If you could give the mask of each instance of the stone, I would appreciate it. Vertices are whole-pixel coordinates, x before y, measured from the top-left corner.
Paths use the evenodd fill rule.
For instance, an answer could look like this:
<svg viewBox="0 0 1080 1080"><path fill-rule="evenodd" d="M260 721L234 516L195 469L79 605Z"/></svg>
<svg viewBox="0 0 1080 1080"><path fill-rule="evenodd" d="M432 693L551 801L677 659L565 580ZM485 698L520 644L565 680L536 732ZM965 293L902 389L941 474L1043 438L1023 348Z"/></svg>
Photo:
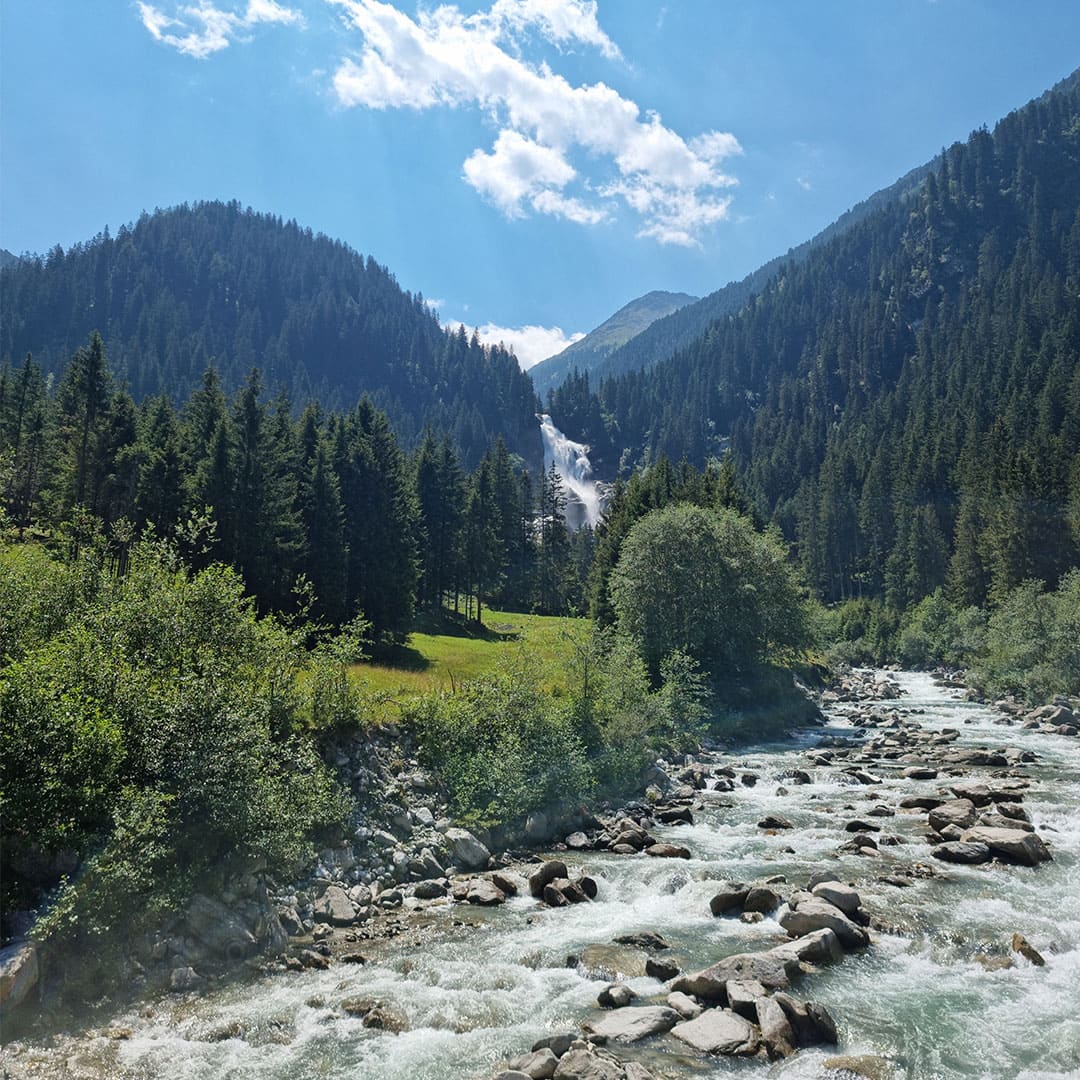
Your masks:
<svg viewBox="0 0 1080 1080"><path fill-rule="evenodd" d="M901 809L920 809L931 810L949 801L939 796L911 796L905 798L900 801L899 805Z"/></svg>
<svg viewBox="0 0 1080 1080"><path fill-rule="evenodd" d="M667 950L671 947L661 934L651 931L643 931L618 936L612 940L617 944L627 945L657 951Z"/></svg>
<svg viewBox="0 0 1080 1080"><path fill-rule="evenodd" d="M682 975L672 983L672 990L689 994L707 1001L722 1001L726 999L726 984L731 980L757 980L767 989L782 989L789 986L791 977L799 972L799 960L790 953L786 955L779 950L769 950L764 952L735 954L697 972Z"/></svg>
<svg viewBox="0 0 1080 1080"><path fill-rule="evenodd" d="M6 1009L11 1009L19 1005L38 982L40 971L37 949L33 942L20 942L6 947L0 950L0 1004Z"/></svg>
<svg viewBox="0 0 1080 1080"><path fill-rule="evenodd" d="M795 962L819 964L839 962L845 955L844 949L834 931L826 927L798 937L791 941L774 947L771 952L785 958L792 958Z"/></svg>
<svg viewBox="0 0 1080 1080"><path fill-rule="evenodd" d="M766 990L757 980L731 980L727 983L726 992L728 1007L733 1011L747 1019L752 1021L756 1020L756 1001L765 996Z"/></svg>
<svg viewBox="0 0 1080 1080"><path fill-rule="evenodd" d="M196 894L190 901L187 914L187 923L190 933L211 951L234 961L241 960L255 951L256 939L240 917L223 903L202 894Z"/></svg>
<svg viewBox="0 0 1080 1080"><path fill-rule="evenodd" d="M549 839L552 834L552 829L547 815L541 811L536 811L527 817L524 829L524 833L527 840L533 843L539 843Z"/></svg>
<svg viewBox="0 0 1080 1080"><path fill-rule="evenodd" d="M834 1021L824 1006L814 1002L801 1003L786 993L777 993L773 998L784 1010L795 1034L798 1047L802 1047L826 1044L835 1045L839 1039Z"/></svg>
<svg viewBox="0 0 1080 1080"><path fill-rule="evenodd" d="M1011 829L1017 829L1027 832L1035 832L1034 826L1030 822L1011 818L996 812L982 813L975 824L981 827Z"/></svg>
<svg viewBox="0 0 1080 1080"><path fill-rule="evenodd" d="M695 1019L678 1024L671 1031L672 1035L700 1052L714 1054L747 1055L755 1053L759 1043L754 1027L747 1020L731 1011L717 1008L707 1010Z"/></svg>
<svg viewBox="0 0 1080 1080"><path fill-rule="evenodd" d="M548 1080L553 1077L558 1065L558 1058L550 1048L545 1047L518 1057L509 1062L509 1068L523 1074L531 1080Z"/></svg>
<svg viewBox="0 0 1080 1080"><path fill-rule="evenodd" d="M555 880L568 878L569 872L565 863L560 860L548 860L541 864L539 868L529 877L529 889L532 896L539 899L544 896L545 887Z"/></svg>
<svg viewBox="0 0 1080 1080"><path fill-rule="evenodd" d="M475 878L470 884L466 897L468 903L481 906L496 906L505 902L507 896L493 881L486 878Z"/></svg>
<svg viewBox="0 0 1080 1080"><path fill-rule="evenodd" d="M710 910L714 916L720 916L730 912L741 911L750 890L750 886L740 883L727 883L710 901Z"/></svg>
<svg viewBox="0 0 1080 1080"><path fill-rule="evenodd" d="M588 837L584 832L577 831L567 836L565 842L567 847L573 850L585 850L591 848L592 845Z"/></svg>
<svg viewBox="0 0 1080 1080"><path fill-rule="evenodd" d="M814 930L825 928L832 930L845 948L862 948L870 942L865 931L850 920L839 908L811 894L803 893L789 900L789 910L779 918L780 925L793 937L800 937Z"/></svg>
<svg viewBox="0 0 1080 1080"><path fill-rule="evenodd" d="M444 839L455 864L467 870L485 869L490 861L490 850L468 830L458 827L449 827L444 834Z"/></svg>
<svg viewBox="0 0 1080 1080"><path fill-rule="evenodd" d="M940 833L946 826L953 825L963 829L973 825L976 819L976 806L970 799L956 799L943 803L929 811L929 823L932 829Z"/></svg>
<svg viewBox="0 0 1080 1080"><path fill-rule="evenodd" d="M669 960L663 960L650 957L646 960L646 975L656 979L661 982L666 982L676 977L680 971L679 965Z"/></svg>
<svg viewBox="0 0 1080 1080"><path fill-rule="evenodd" d="M356 910L344 889L337 885L331 884L326 887L323 893L316 902L314 910L314 917L316 922L329 923L335 926L350 926L356 919Z"/></svg>
<svg viewBox="0 0 1080 1080"><path fill-rule="evenodd" d="M743 903L744 913L768 913L777 909L783 901L781 895L774 890L766 886L754 886L749 890Z"/></svg>
<svg viewBox="0 0 1080 1080"><path fill-rule="evenodd" d="M652 857L691 859L691 853L688 848L681 846L662 842L651 845L645 849L645 854Z"/></svg>
<svg viewBox="0 0 1080 1080"><path fill-rule="evenodd" d="M1005 861L1031 866L1053 859L1043 840L1035 833L1031 833L1018 829L976 827L967 830L962 837L962 841L970 843L982 843L989 847L992 853Z"/></svg>
<svg viewBox="0 0 1080 1080"><path fill-rule="evenodd" d="M666 1006L628 1006L614 1009L605 1016L582 1025L587 1032L615 1041L629 1043L670 1030L683 1019L676 1011Z"/></svg>
<svg viewBox="0 0 1080 1080"><path fill-rule="evenodd" d="M600 992L597 998L597 1002L600 1007L609 1009L622 1008L628 1005L639 996L626 984L616 983L608 986Z"/></svg>
<svg viewBox="0 0 1080 1080"><path fill-rule="evenodd" d="M302 949L298 955L298 959L302 967L317 970L325 970L329 968L330 964L329 958L314 950L310 949Z"/></svg>
<svg viewBox="0 0 1080 1080"><path fill-rule="evenodd" d="M943 861L958 864L974 865L989 862L992 856L990 849L985 843L969 843L961 841L951 841L935 846L931 852L934 857Z"/></svg>
<svg viewBox="0 0 1080 1080"><path fill-rule="evenodd" d="M394 1033L400 1033L409 1029L407 1016L400 1010L381 1002L363 1016L362 1023L364 1027Z"/></svg>
<svg viewBox="0 0 1080 1080"><path fill-rule="evenodd" d="M625 1073L621 1067L608 1059L599 1057L586 1049L574 1049L569 1051L560 1058L558 1066L553 1076L555 1080L624 1080Z"/></svg>
<svg viewBox="0 0 1080 1080"><path fill-rule="evenodd" d="M199 990L206 985L206 979L189 966L181 966L173 969L170 974L170 989L174 992L182 993Z"/></svg>
<svg viewBox="0 0 1080 1080"><path fill-rule="evenodd" d="M904 778L918 780L931 780L937 778L938 774L938 769L925 766L911 766L902 770L901 775Z"/></svg>
<svg viewBox="0 0 1080 1080"><path fill-rule="evenodd" d="M413 894L417 899L426 900L441 898L446 896L448 891L444 882L436 879L431 879L417 882L413 889Z"/></svg>
<svg viewBox="0 0 1080 1080"><path fill-rule="evenodd" d="M766 830L780 830L793 829L795 825L787 819L776 815L768 815L757 822L757 827Z"/></svg>
<svg viewBox="0 0 1080 1080"><path fill-rule="evenodd" d="M537 1041L532 1047L532 1051L535 1052L549 1048L556 1058L561 1058L570 1049L571 1045L579 1036L575 1033L563 1033L545 1037Z"/></svg>
<svg viewBox="0 0 1080 1080"><path fill-rule="evenodd" d="M1027 940L1021 933L1014 933L1012 937L1011 944L1012 951L1017 953L1025 958L1034 965L1040 967L1045 965L1045 959Z"/></svg>
<svg viewBox="0 0 1080 1080"><path fill-rule="evenodd" d="M677 991L668 994L666 1001L668 1005L686 1019L694 1019L703 1012L703 1008L687 995Z"/></svg>
<svg viewBox="0 0 1080 1080"><path fill-rule="evenodd" d="M772 997L760 997L755 1002L756 1016L762 1040L766 1047L770 1058L782 1058L790 1056L795 1052L796 1036L787 1015L780 1004Z"/></svg>
<svg viewBox="0 0 1080 1080"><path fill-rule="evenodd" d="M694 819L691 809L686 806L680 806L676 807L672 807L658 811L655 818L661 823L670 825L679 824L693 824Z"/></svg>
<svg viewBox="0 0 1080 1080"><path fill-rule="evenodd" d="M815 885L812 890L813 895L822 899L836 907L849 917L854 917L860 908L861 904L859 893L853 888L841 883L833 881Z"/></svg>
<svg viewBox="0 0 1080 1080"><path fill-rule="evenodd" d="M868 1080L893 1080L895 1073L893 1066L887 1059L874 1055L844 1055L825 1058L821 1063L823 1069L843 1075L848 1074Z"/></svg>

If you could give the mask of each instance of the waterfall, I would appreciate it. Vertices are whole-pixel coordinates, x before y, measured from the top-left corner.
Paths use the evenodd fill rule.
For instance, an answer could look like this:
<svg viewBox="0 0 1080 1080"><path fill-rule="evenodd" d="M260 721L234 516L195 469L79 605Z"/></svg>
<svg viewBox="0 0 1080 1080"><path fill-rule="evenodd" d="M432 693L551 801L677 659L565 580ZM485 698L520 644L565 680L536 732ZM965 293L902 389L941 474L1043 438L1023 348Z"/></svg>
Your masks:
<svg viewBox="0 0 1080 1080"><path fill-rule="evenodd" d="M553 463L562 482L567 496L566 520L570 529L575 530L586 524L594 528L599 520L602 509L602 496L599 483L592 479L592 467L588 457L588 447L567 438L554 424L548 414L538 414L544 447L545 469L549 469Z"/></svg>

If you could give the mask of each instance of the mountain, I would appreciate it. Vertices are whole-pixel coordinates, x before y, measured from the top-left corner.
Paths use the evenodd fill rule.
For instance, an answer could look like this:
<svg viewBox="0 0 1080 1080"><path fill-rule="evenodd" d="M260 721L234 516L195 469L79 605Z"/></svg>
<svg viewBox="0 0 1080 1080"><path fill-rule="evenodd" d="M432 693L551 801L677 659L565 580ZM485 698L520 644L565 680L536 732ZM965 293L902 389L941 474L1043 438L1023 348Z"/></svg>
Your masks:
<svg viewBox="0 0 1080 1080"><path fill-rule="evenodd" d="M699 464L729 449L757 512L784 530L815 589L825 598L883 597L900 610L941 585L960 603L982 604L1030 578L1052 583L1080 560L1080 75L1079 71L1036 100L944 152L900 189L775 271L761 292L662 363L603 381L595 398L581 385L551 409L554 420L570 438L606 443L605 459L626 465L665 457ZM686 308L639 335L630 347L695 309Z"/></svg>
<svg viewBox="0 0 1080 1080"><path fill-rule="evenodd" d="M529 372L537 391L543 400L549 390L560 384L574 370L591 373L599 369L605 359L657 320L699 300L689 294L653 291L628 303L598 327L556 355L533 366Z"/></svg>
<svg viewBox="0 0 1080 1080"><path fill-rule="evenodd" d="M342 243L273 216L242 209L238 203L206 202L143 214L136 223L65 250L57 246L43 258L24 259L0 271L0 359L19 363L29 351L47 374L57 375L94 330L102 332L111 368L139 400L164 392L181 401L197 384L212 361L226 390L239 387L252 367L258 367L269 390L286 392L296 407L311 399L331 408L352 408L363 394L388 413L404 445L414 445L426 425L452 435L468 465L474 465L499 433L512 451L534 467L542 468L542 450L535 415L539 407L530 381L507 351L443 329L420 296L404 291L386 268Z"/></svg>
<svg viewBox="0 0 1080 1080"><path fill-rule="evenodd" d="M736 312L767 285L783 266L800 262L819 246L857 224L882 206L906 196L915 190L936 163L931 162L912 170L893 184L854 206L814 237L766 263L740 281L730 283L694 303L689 303L657 319L641 332L601 358L588 369L591 384L596 387L604 378L647 368L671 356L704 334L713 322ZM542 398L554 383L541 387L534 368L531 372ZM570 374L572 366L563 372L563 378Z"/></svg>

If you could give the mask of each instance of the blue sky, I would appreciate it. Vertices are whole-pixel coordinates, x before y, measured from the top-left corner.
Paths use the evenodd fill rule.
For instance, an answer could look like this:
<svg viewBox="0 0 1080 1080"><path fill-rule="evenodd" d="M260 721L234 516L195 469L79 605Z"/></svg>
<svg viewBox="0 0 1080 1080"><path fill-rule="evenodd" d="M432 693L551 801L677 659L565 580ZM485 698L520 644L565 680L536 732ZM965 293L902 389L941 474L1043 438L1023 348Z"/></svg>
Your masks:
<svg viewBox="0 0 1080 1080"><path fill-rule="evenodd" d="M18 253L72 244L154 208L197 199L235 199L338 237L390 267L402 285L436 302L443 321L478 325L531 361L604 320L626 301L654 288L705 294L807 238L852 205L956 140L1029 100L1080 64L1080 3L977 0L889 0L809 3L756 0L489 0L442 5L374 0L2 0L0 95L0 245Z"/></svg>

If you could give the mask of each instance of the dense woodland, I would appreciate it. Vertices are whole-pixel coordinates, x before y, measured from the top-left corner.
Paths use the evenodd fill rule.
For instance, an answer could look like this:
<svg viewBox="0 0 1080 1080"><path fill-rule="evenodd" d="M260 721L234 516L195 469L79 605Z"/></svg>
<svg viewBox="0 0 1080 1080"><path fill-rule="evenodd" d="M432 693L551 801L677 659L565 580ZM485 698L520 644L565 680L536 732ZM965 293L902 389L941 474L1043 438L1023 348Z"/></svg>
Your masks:
<svg viewBox="0 0 1080 1080"><path fill-rule="evenodd" d="M414 447L427 427L451 436L470 469L501 432L511 452L538 468L542 451L535 421L538 405L530 381L507 350L482 346L475 336L444 331L422 297L402 290L388 270L344 244L279 218L242 209L238 203L205 202L144 215L133 225L43 257L25 257L1 271L0 357L16 363L31 352L45 374L59 378L71 356L96 329L103 336L113 370L138 402L165 392L178 402L194 390L212 362L227 392L237 389L256 366L273 392L284 391L294 401L318 400L327 409L349 409L365 393L388 415L405 447Z"/></svg>
<svg viewBox="0 0 1080 1080"><path fill-rule="evenodd" d="M450 436L426 431L412 455L404 452L386 414L365 397L350 412L331 412L311 403L297 416L284 393L269 400L256 369L230 399L213 366L178 410L164 394L139 403L111 376L103 339L94 333L53 384L30 355L16 370L0 367L0 507L16 528L55 535L95 522L121 551L149 528L159 537L182 539L199 522L207 525L187 554L196 567L218 560L237 567L262 610L289 611L298 605L297 582L314 594L316 614L337 626L361 613L372 623L377 640L403 640L417 609L449 609L478 618L481 602L556 614L583 605L583 579L591 562L592 534L588 529L569 537L564 524L565 499L557 472L532 479L498 437L469 471Z"/></svg>
<svg viewBox="0 0 1080 1080"><path fill-rule="evenodd" d="M754 510L788 536L814 590L828 601L871 596L901 611L941 586L957 604L986 604L1029 578L1053 585L1080 557L1080 75L1075 75L1033 103L948 149L916 189L869 212L780 272L743 310L713 322L705 335L654 369L605 380L595 394L584 377L569 381L551 396L551 414L567 435L597 445L604 459L626 467L666 456L700 465L730 449Z"/></svg>

